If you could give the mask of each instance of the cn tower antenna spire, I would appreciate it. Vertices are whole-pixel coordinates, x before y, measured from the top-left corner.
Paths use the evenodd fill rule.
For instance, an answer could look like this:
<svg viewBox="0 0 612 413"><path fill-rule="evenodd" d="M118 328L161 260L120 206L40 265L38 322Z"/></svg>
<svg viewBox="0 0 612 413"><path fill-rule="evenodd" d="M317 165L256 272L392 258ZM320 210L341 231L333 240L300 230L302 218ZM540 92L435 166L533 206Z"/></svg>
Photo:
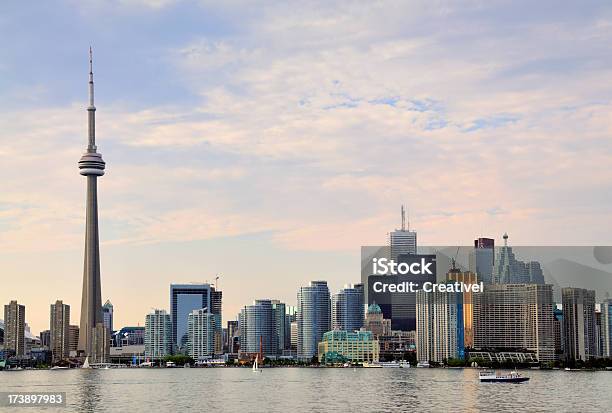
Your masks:
<svg viewBox="0 0 612 413"><path fill-rule="evenodd" d="M401 208L401 230L404 231L405 231L405 212L404 205L402 205Z"/></svg>
<svg viewBox="0 0 612 413"><path fill-rule="evenodd" d="M95 111L96 109L94 103L94 90L93 69L93 65L92 48L90 45L89 52L89 105L87 109L88 111L88 152L96 152L95 137Z"/></svg>

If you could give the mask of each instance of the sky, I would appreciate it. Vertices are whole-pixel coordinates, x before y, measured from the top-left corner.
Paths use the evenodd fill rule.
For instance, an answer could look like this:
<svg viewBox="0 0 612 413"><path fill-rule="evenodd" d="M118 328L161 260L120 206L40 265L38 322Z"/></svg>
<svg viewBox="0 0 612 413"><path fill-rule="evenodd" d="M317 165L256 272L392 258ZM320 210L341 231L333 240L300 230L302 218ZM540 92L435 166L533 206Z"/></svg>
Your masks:
<svg viewBox="0 0 612 413"><path fill-rule="evenodd" d="M169 309L169 283L219 281L225 320L234 319L240 308L258 298L277 298L295 306L297 288L311 280L327 279L332 292L360 278L359 252L362 245L385 245L388 232L400 226L400 204L405 204L421 245L468 245L478 236L500 237L506 231L513 245L609 245L612 204L612 6L603 2L514 1L232 2L161 0L111 0L26 2L7 0L0 8L0 303L15 299L26 305L26 319L35 334L49 326L49 305L58 298L71 305L72 324L78 324L82 277L85 209L85 179L78 174L77 162L86 146L88 47L93 46L97 117L97 145L107 164L106 175L99 179L102 295L115 305L115 327L142 324L151 308Z"/></svg>

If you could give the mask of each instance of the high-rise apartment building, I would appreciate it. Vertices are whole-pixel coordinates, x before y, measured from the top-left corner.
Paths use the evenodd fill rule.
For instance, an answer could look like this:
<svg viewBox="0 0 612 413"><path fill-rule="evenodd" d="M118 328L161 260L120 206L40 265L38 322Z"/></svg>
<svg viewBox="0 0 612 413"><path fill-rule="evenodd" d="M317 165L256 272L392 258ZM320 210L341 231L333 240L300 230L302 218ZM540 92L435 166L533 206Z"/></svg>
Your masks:
<svg viewBox="0 0 612 413"><path fill-rule="evenodd" d="M215 353L215 335L218 330L215 324L220 321L216 315L211 313L206 309L193 310L188 316L188 340L187 347L189 356L195 360L200 361L212 358Z"/></svg>
<svg viewBox="0 0 612 413"><path fill-rule="evenodd" d="M79 325L69 325L68 332L68 352L70 357L76 356L78 347L79 335Z"/></svg>
<svg viewBox="0 0 612 413"><path fill-rule="evenodd" d="M351 286L346 286L337 293L332 296L332 330L341 330L350 332L359 330L363 326L364 320L364 291L363 284L358 284Z"/></svg>
<svg viewBox="0 0 612 413"><path fill-rule="evenodd" d="M440 362L453 358L464 358L464 346L463 297L462 293L432 292L426 292L420 289L416 294L416 303L417 325L416 334L417 360L422 361L429 361Z"/></svg>
<svg viewBox="0 0 612 413"><path fill-rule="evenodd" d="M279 351L278 345L279 339L276 328L277 317L272 301L268 299L255 300L254 304L246 306L242 309L239 319L240 333L240 353L251 356L261 352L264 356L277 355Z"/></svg>
<svg viewBox="0 0 612 413"><path fill-rule="evenodd" d="M52 361L55 363L68 357L69 355L69 336L70 314L70 305L64 304L61 300L57 300L55 303L50 305L50 349L52 353Z"/></svg>
<svg viewBox="0 0 612 413"><path fill-rule="evenodd" d="M171 354L172 354L173 342L173 333L171 316L164 310L156 310L146 316L145 323L145 356L148 358L159 359Z"/></svg>
<svg viewBox="0 0 612 413"><path fill-rule="evenodd" d="M286 304L281 302L278 300L271 300L275 326L275 333L277 341L277 346L279 354L286 350L290 350L290 327L289 316L287 313L287 308Z"/></svg>
<svg viewBox="0 0 612 413"><path fill-rule="evenodd" d="M14 355L19 356L26 354L25 331L25 306L17 303L17 301L13 300L9 304L4 306L4 349Z"/></svg>
<svg viewBox="0 0 612 413"><path fill-rule="evenodd" d="M318 344L321 340L325 332L330 331L331 324L330 297L330 293L326 281L311 281L309 286L301 287L298 292L297 297L297 321L298 333L297 354L299 359L308 360L317 355L318 349Z"/></svg>
<svg viewBox="0 0 612 413"><path fill-rule="evenodd" d="M578 288L562 288L562 295L563 321L563 331L565 356L567 360L581 360L585 361L591 358L597 357L596 329L595 316L595 291Z"/></svg>
<svg viewBox="0 0 612 413"><path fill-rule="evenodd" d="M612 358L612 299L607 299L602 302L600 307L601 311L601 319L602 351L602 356L608 358Z"/></svg>
<svg viewBox="0 0 612 413"><path fill-rule="evenodd" d="M474 349L486 349L509 350L524 349L534 352L540 362L547 362L554 361L555 348L554 343L553 306L552 285L528 284L500 284L486 286L484 291L473 295L474 337Z"/></svg>
<svg viewBox="0 0 612 413"><path fill-rule="evenodd" d="M297 321L293 321L290 323L291 339L291 350L297 352L298 338L298 325Z"/></svg>

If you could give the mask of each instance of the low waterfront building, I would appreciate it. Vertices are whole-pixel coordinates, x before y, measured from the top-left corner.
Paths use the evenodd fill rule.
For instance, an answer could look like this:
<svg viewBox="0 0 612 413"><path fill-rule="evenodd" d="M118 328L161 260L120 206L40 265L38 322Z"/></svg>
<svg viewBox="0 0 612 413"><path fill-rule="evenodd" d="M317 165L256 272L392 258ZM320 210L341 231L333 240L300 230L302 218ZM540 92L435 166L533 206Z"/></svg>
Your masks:
<svg viewBox="0 0 612 413"><path fill-rule="evenodd" d="M343 359L353 362L379 362L379 343L370 331L361 331L353 332L336 330L324 333L322 341L318 345L318 358L320 362Z"/></svg>
<svg viewBox="0 0 612 413"><path fill-rule="evenodd" d="M145 339L145 327L137 326L125 326L118 330L113 333L111 340L111 347L123 347L137 345L144 345Z"/></svg>
<svg viewBox="0 0 612 413"><path fill-rule="evenodd" d="M539 360L536 354L532 352L509 352L511 351L503 352L505 351L498 352L476 351L469 351L469 359L480 358L487 362L511 363L524 364L532 363L536 364Z"/></svg>
<svg viewBox="0 0 612 413"><path fill-rule="evenodd" d="M135 345L115 346L110 347L110 362L113 363L128 364L137 365L145 360L145 347L144 343L139 345Z"/></svg>
<svg viewBox="0 0 612 413"><path fill-rule="evenodd" d="M389 335L382 335L377 337L380 349L380 360L405 360L410 358L409 353L416 353L416 331L410 331L392 330Z"/></svg>

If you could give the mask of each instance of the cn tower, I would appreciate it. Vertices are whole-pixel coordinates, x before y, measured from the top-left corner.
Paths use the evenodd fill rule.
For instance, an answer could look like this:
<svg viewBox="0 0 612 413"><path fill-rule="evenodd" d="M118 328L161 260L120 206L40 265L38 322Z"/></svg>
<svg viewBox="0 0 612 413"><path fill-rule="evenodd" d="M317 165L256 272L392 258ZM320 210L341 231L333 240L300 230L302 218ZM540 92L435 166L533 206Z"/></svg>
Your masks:
<svg viewBox="0 0 612 413"><path fill-rule="evenodd" d="M89 104L87 108L88 116L88 147L78 163L80 174L86 177L87 181L86 216L86 225L83 278L81 313L78 350L81 357L88 358L90 362L102 362L106 361L104 340L108 338L108 333L104 331L101 296L99 240L98 222L97 177L104 175L105 164L100 153L98 154L95 139L95 121L94 90L92 59L92 51L90 47L89 54Z"/></svg>

